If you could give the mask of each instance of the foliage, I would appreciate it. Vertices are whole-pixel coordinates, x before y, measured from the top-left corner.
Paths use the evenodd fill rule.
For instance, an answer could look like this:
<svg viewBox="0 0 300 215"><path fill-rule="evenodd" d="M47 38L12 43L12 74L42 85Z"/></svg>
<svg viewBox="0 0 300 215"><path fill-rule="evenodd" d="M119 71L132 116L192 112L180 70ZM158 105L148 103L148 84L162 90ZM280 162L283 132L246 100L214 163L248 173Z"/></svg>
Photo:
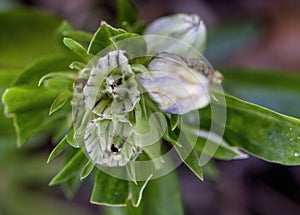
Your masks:
<svg viewBox="0 0 300 215"><path fill-rule="evenodd" d="M2 98L5 114L12 117L17 136L17 146L22 146L37 134L53 133L56 138L61 140L49 156L48 161L52 160L62 153L67 157L66 162L57 175L51 180L50 185L62 184L67 194L71 195L76 191L81 181L88 178L94 183L91 198L92 203L101 205L118 206L128 206L124 208L105 208L107 214L160 214L183 214L183 210L178 180L175 172L154 180L139 181L135 183L115 178L95 168L78 146L74 138L73 129L71 120L72 110L70 103L73 91L73 84L78 73L93 56L110 45L114 45L117 38L130 37L136 37L136 34L130 34L127 30L139 29L134 8L126 1L118 1L119 7L118 24L126 29L116 29L106 23L102 24L93 36L89 33L75 30L65 22L59 24L62 20L31 11L19 11L7 12L0 14L0 22L7 27L7 34L1 34L1 50L7 50L1 54L0 67L0 85L2 92L6 88ZM226 94L227 116L226 125L216 125L225 128L224 137L224 142L213 155L216 159L228 160L245 157L245 152L270 162L286 165L300 165L300 123L298 119L284 115ZM285 104L284 98L296 106L299 89L298 85L300 77L296 75L288 75L281 73L244 72L228 69L221 69L225 76L224 89L232 94L277 110L283 113L299 116L298 110L290 109ZM201 153L211 154L202 147L208 139L200 136L190 156L183 161L199 178L203 179L202 165L198 165ZM11 122L0 115L1 135L1 141L14 141L10 126ZM201 127L194 130L209 129L212 123L211 112L211 106L199 110L201 118ZM180 131L179 127L174 126L174 122L169 121L169 133L163 137L177 148L175 141L177 136ZM12 45L15 41L19 42L22 33L24 41L17 45ZM62 47L62 42L56 42L63 38L63 42L70 51ZM34 31L23 30L29 26L33 27ZM15 55L16 50L21 51L21 55ZM121 21L126 18L127 25ZM10 207L7 202L0 203ZM273 92L280 93L275 97ZM47 170L41 167L40 172ZM215 92L216 99L219 92ZM182 149L178 149L179 156ZM19 215L21 212L12 212ZM146 208L151 208L150 213Z"/></svg>

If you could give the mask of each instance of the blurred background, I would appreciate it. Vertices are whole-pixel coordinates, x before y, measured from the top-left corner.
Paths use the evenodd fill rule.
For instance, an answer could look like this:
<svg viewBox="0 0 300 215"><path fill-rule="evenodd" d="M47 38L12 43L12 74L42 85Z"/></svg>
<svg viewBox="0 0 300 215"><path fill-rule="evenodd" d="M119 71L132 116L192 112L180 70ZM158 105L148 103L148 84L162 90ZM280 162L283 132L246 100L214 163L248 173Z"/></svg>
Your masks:
<svg viewBox="0 0 300 215"><path fill-rule="evenodd" d="M212 0L134 0L134 4L138 8L141 20L147 23L161 16L179 12L199 14L207 24L208 34L208 41L205 56L213 66L222 72L222 68L235 68L243 76L244 69L260 72L282 71L282 75L300 72L300 0L294 0L234 0L230 1ZM179 174L183 195L184 206L186 214L196 215L200 214L207 215L223 214L238 215L300 214L300 167L289 167L268 163L253 157L248 159L232 161L215 161L216 168L206 170L208 176L204 182L199 181L184 165L179 168ZM61 162L46 164L47 153L53 148L50 139L45 144L44 137L38 137L24 148L17 150L14 138L8 139L0 138L0 214L11 215L33 214L39 208L45 212L39 214L100 214L99 209L95 206L89 204L88 200L91 187L87 183L83 185L72 200L66 200L60 188L49 188L47 184L51 178L59 169ZM109 23L114 23L116 11L114 1L105 0L0 0L0 11L26 7L35 8L61 17L69 21L74 27L92 32L96 30L101 20L105 20ZM246 94L230 87L225 75L224 89L236 96L296 117L300 117L299 103L292 100L284 106L275 102L278 98L272 90L267 94L261 95ZM21 204L31 212L24 213L24 209L20 211L16 208ZM43 144L37 144L40 138L44 140ZM269 80L264 80L267 88ZM270 102L270 98L274 99L274 103Z"/></svg>

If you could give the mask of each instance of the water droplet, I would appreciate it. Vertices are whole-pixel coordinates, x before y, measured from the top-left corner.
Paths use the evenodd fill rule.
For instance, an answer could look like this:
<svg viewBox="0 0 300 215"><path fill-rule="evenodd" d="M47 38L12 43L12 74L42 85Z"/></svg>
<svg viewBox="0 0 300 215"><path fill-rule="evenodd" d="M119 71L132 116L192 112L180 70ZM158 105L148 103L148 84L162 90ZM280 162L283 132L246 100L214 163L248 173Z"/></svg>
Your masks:
<svg viewBox="0 0 300 215"><path fill-rule="evenodd" d="M294 155L295 157L299 157L300 156L300 152L296 151L295 150Z"/></svg>

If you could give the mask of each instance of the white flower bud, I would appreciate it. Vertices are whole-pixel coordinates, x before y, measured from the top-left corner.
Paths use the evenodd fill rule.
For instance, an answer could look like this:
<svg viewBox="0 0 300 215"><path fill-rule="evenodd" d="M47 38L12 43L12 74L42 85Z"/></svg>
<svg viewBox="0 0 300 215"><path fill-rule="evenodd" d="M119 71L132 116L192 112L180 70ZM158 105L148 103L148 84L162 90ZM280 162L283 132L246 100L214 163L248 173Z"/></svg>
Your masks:
<svg viewBox="0 0 300 215"><path fill-rule="evenodd" d="M172 114L183 114L204 107L210 103L210 96L209 89L210 83L219 83L221 79L220 73L215 71L203 61L199 59L187 59L168 53L161 53L148 64L149 73L142 73L140 77L140 81L145 89L153 100L158 103L159 106L162 111Z"/></svg>
<svg viewBox="0 0 300 215"><path fill-rule="evenodd" d="M169 16L163 17L156 20L149 24L144 33L144 35L155 35L164 36L160 39L157 37L146 37L148 48L149 53L167 52L179 55L187 56L184 54L189 51L188 49L192 47L197 50L201 52L204 50L206 41L206 28L204 23L202 19L198 15L180 14L175 14ZM179 44L175 42L170 42L166 41L166 37L170 37L178 40L184 43L185 46Z"/></svg>

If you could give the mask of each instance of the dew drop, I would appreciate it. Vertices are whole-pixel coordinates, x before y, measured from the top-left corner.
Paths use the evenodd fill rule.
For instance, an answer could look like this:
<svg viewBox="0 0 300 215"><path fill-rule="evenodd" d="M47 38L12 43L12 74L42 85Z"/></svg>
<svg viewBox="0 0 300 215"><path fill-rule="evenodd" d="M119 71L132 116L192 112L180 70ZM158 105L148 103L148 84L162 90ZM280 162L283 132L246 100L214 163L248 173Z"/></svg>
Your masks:
<svg viewBox="0 0 300 215"><path fill-rule="evenodd" d="M299 157L300 156L300 152L299 151L295 151L294 154L295 157Z"/></svg>

